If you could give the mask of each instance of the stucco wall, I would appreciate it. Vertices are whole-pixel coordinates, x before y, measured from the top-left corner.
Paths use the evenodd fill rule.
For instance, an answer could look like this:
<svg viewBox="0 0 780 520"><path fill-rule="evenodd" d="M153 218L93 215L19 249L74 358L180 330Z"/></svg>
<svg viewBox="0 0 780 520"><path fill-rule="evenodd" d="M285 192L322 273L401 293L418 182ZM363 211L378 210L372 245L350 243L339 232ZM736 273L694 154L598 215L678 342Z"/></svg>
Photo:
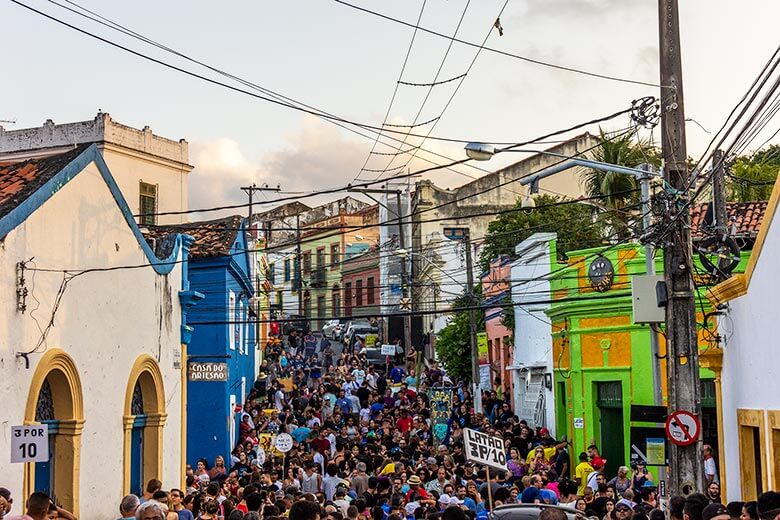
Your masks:
<svg viewBox="0 0 780 520"><path fill-rule="evenodd" d="M775 217L770 227L746 295L730 302L727 316L719 320L721 334L727 338L723 351L722 389L723 405L723 446L725 459L728 500L741 500L740 459L737 419L737 409L780 410L780 368L777 363L777 296L780 286L776 272L777 261L780 256L780 229ZM763 489L778 489L780 482L767 482ZM764 453L770 453L767 445Z"/></svg>
<svg viewBox="0 0 780 520"><path fill-rule="evenodd" d="M85 420L81 444L80 519L117 517L117 500L122 496L123 413L126 389L132 365L140 355L147 354L159 362L164 384L167 421L163 430L163 485L167 488L180 484L181 405L180 370L174 367L175 354L180 352L180 309L177 294L181 286L181 265L176 265L168 276L158 275L152 267L89 273L74 279L69 283L56 316L55 324L41 350L54 347L64 349L75 362L83 387ZM147 259L112 197L94 164L90 164L3 240L0 252L0 284L8 290L0 292L0 391L4 403L0 411L0 452L6 457L10 450L10 426L23 424L30 382L41 355L30 354L31 367L26 369L24 360L15 356L16 352L32 350L40 337L39 326L45 326L63 277L62 273L28 272L28 311L23 314L16 311L16 262L33 259L38 268L77 269L146 264ZM23 504L22 488L23 464L8 465L5 459L3 485L11 490L19 505Z"/></svg>

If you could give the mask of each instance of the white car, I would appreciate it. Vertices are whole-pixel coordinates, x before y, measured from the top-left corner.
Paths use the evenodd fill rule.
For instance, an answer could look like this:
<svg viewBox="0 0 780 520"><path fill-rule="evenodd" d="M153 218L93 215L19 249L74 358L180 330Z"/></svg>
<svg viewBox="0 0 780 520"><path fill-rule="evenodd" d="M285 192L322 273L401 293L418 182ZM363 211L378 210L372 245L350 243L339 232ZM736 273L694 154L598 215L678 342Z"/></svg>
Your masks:
<svg viewBox="0 0 780 520"><path fill-rule="evenodd" d="M322 328L322 335L335 341L339 340L342 330L342 325L339 319L334 319L327 322Z"/></svg>

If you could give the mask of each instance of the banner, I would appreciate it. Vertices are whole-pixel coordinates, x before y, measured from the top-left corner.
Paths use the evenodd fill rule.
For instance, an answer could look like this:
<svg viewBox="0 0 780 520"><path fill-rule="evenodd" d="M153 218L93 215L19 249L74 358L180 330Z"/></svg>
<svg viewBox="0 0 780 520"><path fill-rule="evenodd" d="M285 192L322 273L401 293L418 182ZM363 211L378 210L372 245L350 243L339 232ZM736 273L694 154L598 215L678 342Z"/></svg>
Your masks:
<svg viewBox="0 0 780 520"><path fill-rule="evenodd" d="M503 438L491 436L468 428L464 428L464 443L466 459L470 461L489 466L493 468L505 471L507 470L505 450L504 442Z"/></svg>
<svg viewBox="0 0 780 520"><path fill-rule="evenodd" d="M486 332L477 333L477 345L479 365L485 365L489 364L488 344L488 340Z"/></svg>
<svg viewBox="0 0 780 520"><path fill-rule="evenodd" d="M427 394L430 402L432 431L435 440L440 443L444 442L449 432L449 420L451 416L453 388L434 388L428 390Z"/></svg>

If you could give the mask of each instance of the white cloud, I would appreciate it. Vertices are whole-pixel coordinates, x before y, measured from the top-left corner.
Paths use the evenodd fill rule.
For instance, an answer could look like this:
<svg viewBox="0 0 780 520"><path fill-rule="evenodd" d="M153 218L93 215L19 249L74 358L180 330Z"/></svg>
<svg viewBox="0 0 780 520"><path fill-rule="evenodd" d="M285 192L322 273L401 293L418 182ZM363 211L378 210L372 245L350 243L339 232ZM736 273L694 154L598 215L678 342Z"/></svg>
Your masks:
<svg viewBox="0 0 780 520"><path fill-rule="evenodd" d="M191 208L203 208L243 203L247 201L246 196L239 187L258 181L257 166L251 163L242 153L237 142L227 138L220 138L212 141L193 141L190 145L191 159L194 169L189 175L189 203ZM192 214L191 220L201 220L219 216L218 212L207 214ZM238 208L221 214L242 213Z"/></svg>

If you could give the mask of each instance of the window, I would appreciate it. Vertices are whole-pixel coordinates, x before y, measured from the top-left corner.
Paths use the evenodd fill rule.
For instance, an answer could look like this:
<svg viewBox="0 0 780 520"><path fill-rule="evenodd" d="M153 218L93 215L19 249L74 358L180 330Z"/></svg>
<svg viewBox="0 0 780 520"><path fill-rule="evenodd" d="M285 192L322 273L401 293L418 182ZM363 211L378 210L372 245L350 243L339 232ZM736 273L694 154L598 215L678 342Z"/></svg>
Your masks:
<svg viewBox="0 0 780 520"><path fill-rule="evenodd" d="M344 285L344 316L351 316L352 304L352 283L347 281Z"/></svg>
<svg viewBox="0 0 780 520"><path fill-rule="evenodd" d="M138 222L142 225L156 225L157 221L157 197L158 186L140 181L139 186L140 197L139 200L139 211L141 215Z"/></svg>
<svg viewBox="0 0 780 520"><path fill-rule="evenodd" d="M281 307L283 303L283 295L282 291L277 291L276 294L276 304Z"/></svg>
<svg viewBox="0 0 780 520"><path fill-rule="evenodd" d="M326 314L326 296L317 296L317 314L318 318L324 318ZM320 328L321 321L320 320L315 328Z"/></svg>
<svg viewBox="0 0 780 520"><path fill-rule="evenodd" d="M355 291L356 295L355 296L356 300L355 304L357 308L363 305L363 280L361 279L356 281L355 287Z"/></svg>
<svg viewBox="0 0 780 520"><path fill-rule="evenodd" d="M307 251L303 253L303 273L304 275L308 275L311 271L311 251Z"/></svg>
<svg viewBox="0 0 780 520"><path fill-rule="evenodd" d="M310 292L305 290L303 298L303 306L304 316L307 318L311 318L312 305Z"/></svg>
<svg viewBox="0 0 780 520"><path fill-rule="evenodd" d="M340 260L339 254L340 256L340 248L339 244L332 244L330 248L330 253L331 257L330 262L331 267L338 267Z"/></svg>
<svg viewBox="0 0 780 520"><path fill-rule="evenodd" d="M753 410L737 409L740 462L740 470L742 486L742 498L745 502L754 500L767 489L767 471L764 454L765 439L764 416L763 410Z"/></svg>
<svg viewBox="0 0 780 520"><path fill-rule="evenodd" d="M269 265L268 272L268 280L273 286L276 282L275 281L275 265L276 264L272 263Z"/></svg>
<svg viewBox="0 0 780 520"><path fill-rule="evenodd" d="M332 312L333 316L340 316L341 310L341 306L340 289L335 285L332 292Z"/></svg>
<svg viewBox="0 0 780 520"><path fill-rule="evenodd" d="M326 248L322 247L317 249L316 266L317 270L325 269L324 268L326 264L325 255L325 249Z"/></svg>
<svg viewBox="0 0 780 520"><path fill-rule="evenodd" d="M236 339L235 335L236 327L235 319L236 311L236 297L234 291L229 291L229 301L227 321L228 321L229 349L235 350L236 346Z"/></svg>
<svg viewBox="0 0 780 520"><path fill-rule="evenodd" d="M284 260L284 281L288 283L291 279L291 272L290 265L291 263L289 258L288 258Z"/></svg>
<svg viewBox="0 0 780 520"><path fill-rule="evenodd" d="M367 277L367 292L366 299L368 305L373 305L375 302L375 281L374 277Z"/></svg>

